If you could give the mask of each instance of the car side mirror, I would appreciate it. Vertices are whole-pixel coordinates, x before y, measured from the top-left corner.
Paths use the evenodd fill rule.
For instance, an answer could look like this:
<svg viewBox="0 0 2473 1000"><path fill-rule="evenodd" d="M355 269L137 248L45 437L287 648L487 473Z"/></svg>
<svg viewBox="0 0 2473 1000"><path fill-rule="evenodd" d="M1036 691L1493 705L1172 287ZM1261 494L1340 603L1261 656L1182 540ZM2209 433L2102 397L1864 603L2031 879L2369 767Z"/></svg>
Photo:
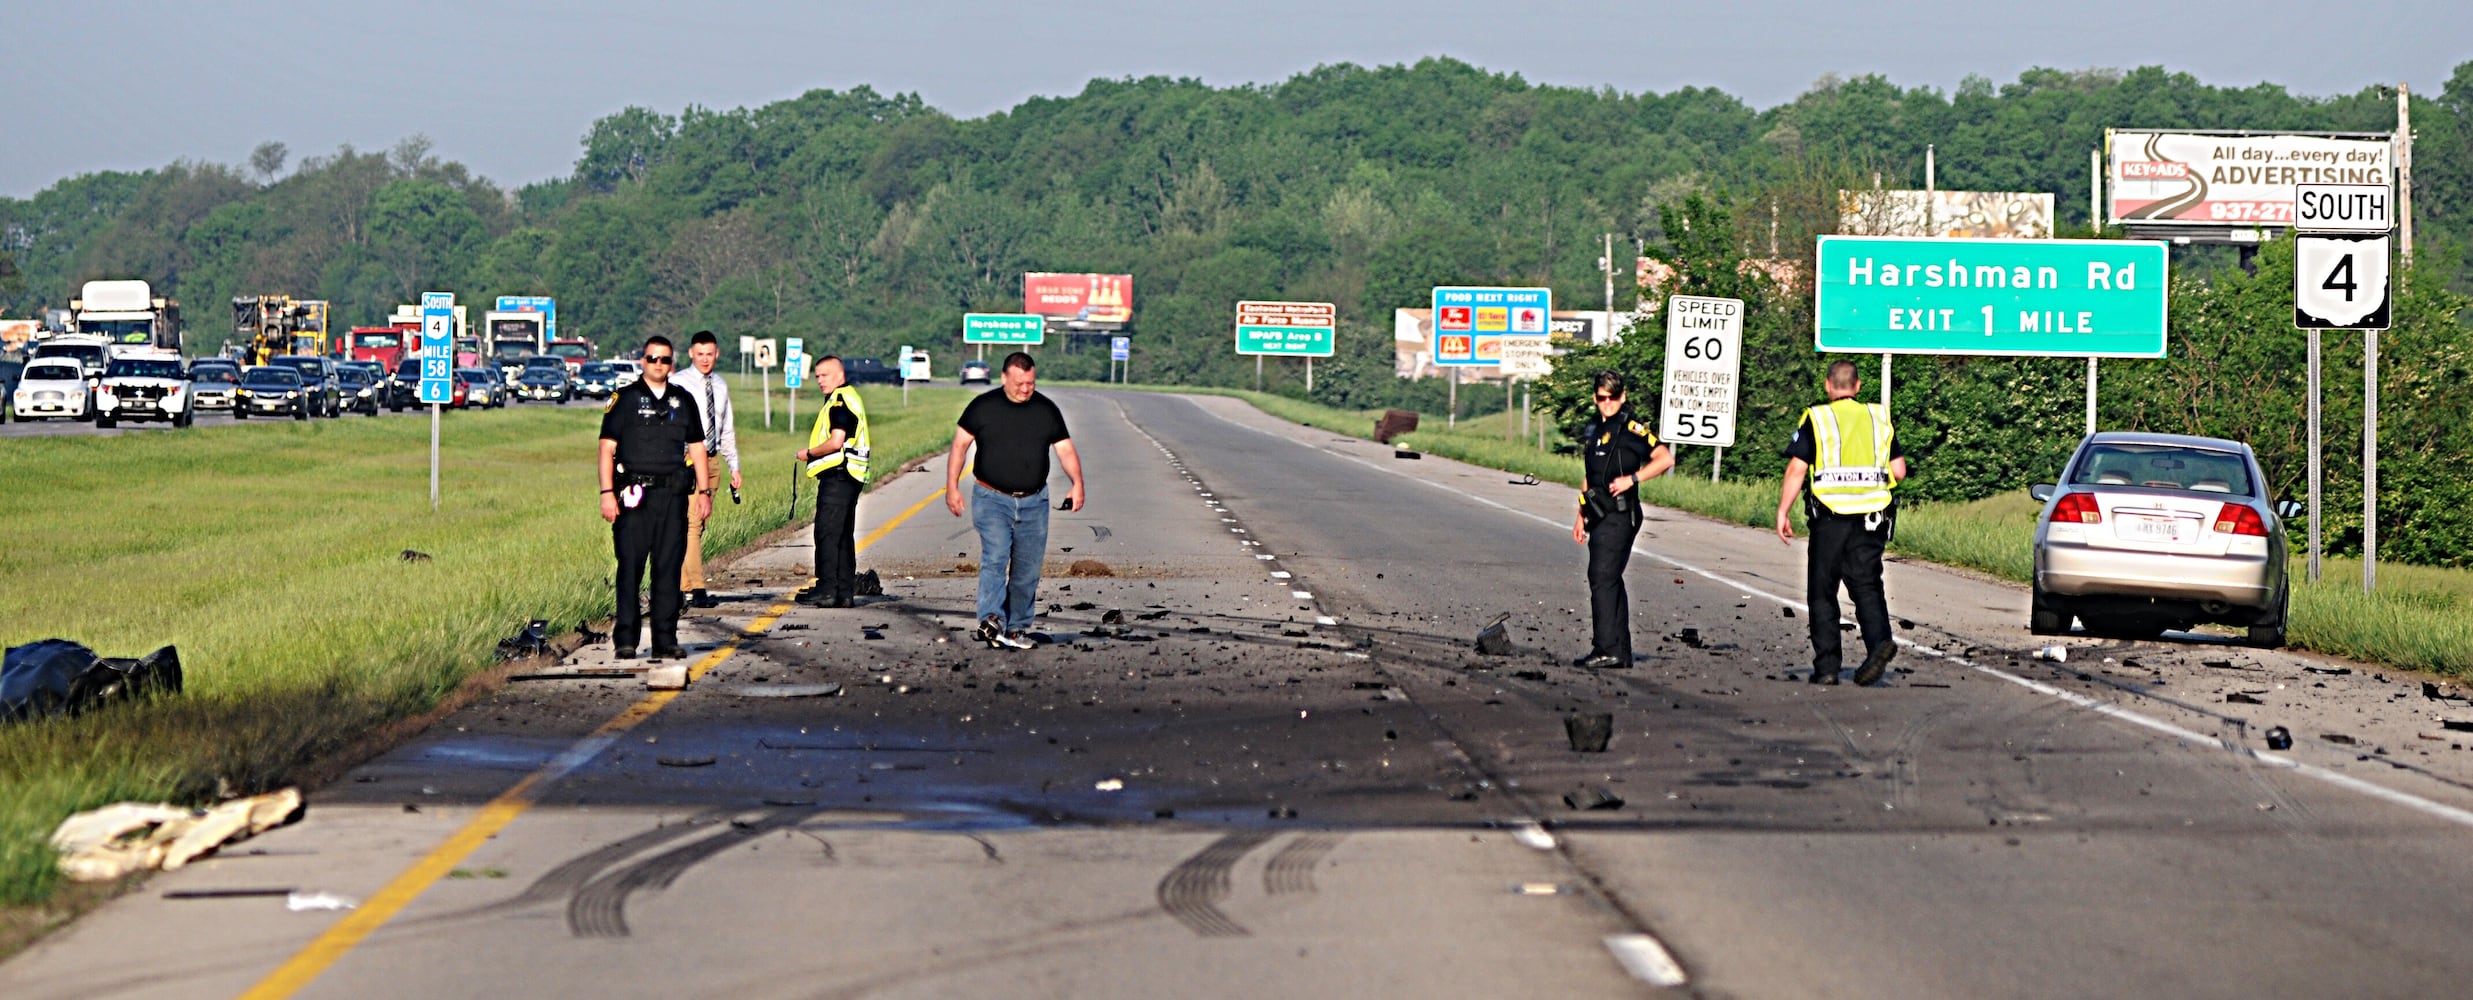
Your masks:
<svg viewBox="0 0 2473 1000"><path fill-rule="evenodd" d="M2279 517L2285 519L2292 519L2300 516L2305 512L2306 508L2302 502L2289 499L2276 502L2275 509Z"/></svg>
<svg viewBox="0 0 2473 1000"><path fill-rule="evenodd" d="M2029 491L2032 498L2040 502L2049 502L2055 493L2057 488L2055 484L2033 484Z"/></svg>

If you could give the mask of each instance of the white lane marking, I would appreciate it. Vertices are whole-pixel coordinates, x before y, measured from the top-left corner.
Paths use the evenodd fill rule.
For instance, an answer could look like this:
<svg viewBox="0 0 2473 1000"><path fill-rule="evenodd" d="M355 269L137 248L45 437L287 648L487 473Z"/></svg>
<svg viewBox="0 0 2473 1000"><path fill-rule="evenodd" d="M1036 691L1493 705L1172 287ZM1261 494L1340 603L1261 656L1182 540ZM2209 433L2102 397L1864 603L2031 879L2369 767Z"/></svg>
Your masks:
<svg viewBox="0 0 2473 1000"><path fill-rule="evenodd" d="M1276 556L1265 553L1261 553L1254 556L1259 560L1275 560Z"/></svg>
<svg viewBox="0 0 2473 1000"><path fill-rule="evenodd" d="M1512 835L1517 842L1534 850L1549 851L1556 849L1556 839L1538 823L1531 821L1521 823L1513 829Z"/></svg>
<svg viewBox="0 0 2473 1000"><path fill-rule="evenodd" d="M1983 664L1901 637L1893 637L1901 646L2131 724L2198 745L2210 744L2271 766L2287 769L2337 788L2348 790L2461 826L2473 827L2473 812L2290 758L2260 752L2122 707ZM1319 452L1458 496L1567 533L1567 524L1447 485L1426 480L1350 455L1243 424L1205 408L1200 408L1224 423L1280 441ZM1741 590L1808 614L1808 604L1635 545L1633 551L1679 570Z"/></svg>
<svg viewBox="0 0 2473 1000"><path fill-rule="evenodd" d="M1317 616L1316 620L1318 625L1331 626L1337 624L1337 620L1331 616L1323 615Z"/></svg>
<svg viewBox="0 0 2473 1000"><path fill-rule="evenodd" d="M1604 945L1628 974L1652 986L1662 988L1680 987L1688 981L1685 973L1664 947L1654 938L1645 934L1620 934L1604 937Z"/></svg>

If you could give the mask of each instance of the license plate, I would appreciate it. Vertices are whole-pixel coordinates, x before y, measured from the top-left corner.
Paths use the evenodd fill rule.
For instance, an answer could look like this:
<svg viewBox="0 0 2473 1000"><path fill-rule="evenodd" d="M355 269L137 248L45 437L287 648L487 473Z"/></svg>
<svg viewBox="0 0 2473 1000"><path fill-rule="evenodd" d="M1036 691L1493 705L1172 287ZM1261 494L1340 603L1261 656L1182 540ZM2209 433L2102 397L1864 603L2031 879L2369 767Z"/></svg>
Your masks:
<svg viewBox="0 0 2473 1000"><path fill-rule="evenodd" d="M2133 515L2124 515L2119 518L2119 530L2124 537L2147 541L2181 541L2184 524L2179 518Z"/></svg>

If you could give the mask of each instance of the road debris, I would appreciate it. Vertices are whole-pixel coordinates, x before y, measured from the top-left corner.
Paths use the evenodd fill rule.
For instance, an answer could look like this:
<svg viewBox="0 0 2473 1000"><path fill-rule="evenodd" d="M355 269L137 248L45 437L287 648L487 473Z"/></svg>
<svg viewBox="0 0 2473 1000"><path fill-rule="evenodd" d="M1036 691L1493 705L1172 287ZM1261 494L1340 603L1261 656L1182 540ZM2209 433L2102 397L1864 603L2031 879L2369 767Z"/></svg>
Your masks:
<svg viewBox="0 0 2473 1000"><path fill-rule="evenodd" d="M1475 646L1479 654L1497 656L1510 655L1513 650L1506 625L1509 615L1505 614L1499 617L1492 623L1480 630L1475 639Z"/></svg>
<svg viewBox="0 0 2473 1000"><path fill-rule="evenodd" d="M352 899L331 893L295 893L287 895L287 909L292 912L325 911L342 911L356 909L358 904Z"/></svg>
<svg viewBox="0 0 2473 1000"><path fill-rule="evenodd" d="M399 558L402 562L411 563L429 563L434 559L430 554L412 549L406 549L401 551Z"/></svg>
<svg viewBox="0 0 2473 1000"><path fill-rule="evenodd" d="M2035 652L2034 659L2043 661L2056 662L2066 662L2068 657L2068 647L2056 644L2043 647Z"/></svg>
<svg viewBox="0 0 2473 1000"><path fill-rule="evenodd" d="M174 870L220 847L293 821L303 812L299 789L287 788L280 791L231 800L201 811L158 803L121 803L69 816L55 829L50 842L60 855L60 871L74 881L109 881L143 869Z"/></svg>
<svg viewBox="0 0 2473 1000"><path fill-rule="evenodd" d="M658 764L667 767L690 768L710 766L716 763L717 758L712 755L679 756L662 755L656 758Z"/></svg>
<svg viewBox="0 0 2473 1000"><path fill-rule="evenodd" d="M546 655L549 651L548 642L548 620L534 619L514 635L499 641L496 647L496 658L502 661L532 656Z"/></svg>
<svg viewBox="0 0 2473 1000"><path fill-rule="evenodd" d="M649 668L642 675L646 688L650 690L682 690L689 685L688 669L685 665L676 664Z"/></svg>
<svg viewBox="0 0 2473 1000"><path fill-rule="evenodd" d="M1116 575L1109 565L1098 560L1084 559L1077 559L1070 564L1065 575L1073 577L1112 577Z"/></svg>
<svg viewBox="0 0 2473 1000"><path fill-rule="evenodd" d="M2437 701L2473 701L2469 696L2448 693L2444 691L2434 682L2424 681L2422 685L2422 693L2426 699Z"/></svg>
<svg viewBox="0 0 2473 1000"><path fill-rule="evenodd" d="M1595 786L1583 786L1565 794L1562 800L1572 809L1584 811L1609 810L1620 809L1626 802L1606 788Z"/></svg>
<svg viewBox="0 0 2473 1000"><path fill-rule="evenodd" d="M1564 716L1562 720L1569 746L1574 752L1591 753L1601 753L1606 751L1612 734L1612 713L1577 713Z"/></svg>
<svg viewBox="0 0 2473 1000"><path fill-rule="evenodd" d="M1389 409L1376 421L1374 437L1378 444L1390 444L1398 437L1415 432L1419 426L1420 416L1415 410Z"/></svg>
<svg viewBox="0 0 2473 1000"><path fill-rule="evenodd" d="M2253 705L2264 705L2265 703L2256 696L2247 692L2236 691L2226 695L2225 699L2226 703Z"/></svg>
<svg viewBox="0 0 2473 1000"><path fill-rule="evenodd" d="M1103 792L1110 792L1121 791L1125 786L1124 780L1112 777L1098 781L1094 786L1095 790Z"/></svg>
<svg viewBox="0 0 2473 1000"><path fill-rule="evenodd" d="M2270 750L2281 751L2289 750L2293 744L2292 738L2288 730L2283 725L2269 728L2264 735L2267 746Z"/></svg>
<svg viewBox="0 0 2473 1000"><path fill-rule="evenodd" d="M884 592L881 577L878 571L871 569L856 574L853 581L853 596L882 596Z"/></svg>
<svg viewBox="0 0 2473 1000"><path fill-rule="evenodd" d="M182 670L176 647L167 645L136 659L99 657L88 647L74 641L54 638L8 648L0 662L0 723L56 715L75 715L118 700L135 700L158 694L178 694L183 688Z"/></svg>
<svg viewBox="0 0 2473 1000"><path fill-rule="evenodd" d="M840 683L824 682L808 684L757 684L743 685L730 689L729 693L742 698L804 698L837 696L843 691Z"/></svg>

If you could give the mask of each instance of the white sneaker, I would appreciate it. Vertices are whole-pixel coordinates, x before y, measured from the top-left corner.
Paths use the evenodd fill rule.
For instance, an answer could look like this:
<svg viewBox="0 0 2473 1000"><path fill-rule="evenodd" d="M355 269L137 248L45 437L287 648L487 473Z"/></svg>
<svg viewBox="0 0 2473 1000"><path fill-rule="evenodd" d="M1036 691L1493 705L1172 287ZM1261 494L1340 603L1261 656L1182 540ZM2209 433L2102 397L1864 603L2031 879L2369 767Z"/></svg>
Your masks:
<svg viewBox="0 0 2473 1000"><path fill-rule="evenodd" d="M1034 648L1035 644L1026 638L1023 633L1016 632L1002 634L994 640L995 644L1007 648L1025 650Z"/></svg>
<svg viewBox="0 0 2473 1000"><path fill-rule="evenodd" d="M992 646L998 644L1003 635L1003 623L1001 617L996 615L989 615L982 619L973 633L973 637L979 641L988 643Z"/></svg>

